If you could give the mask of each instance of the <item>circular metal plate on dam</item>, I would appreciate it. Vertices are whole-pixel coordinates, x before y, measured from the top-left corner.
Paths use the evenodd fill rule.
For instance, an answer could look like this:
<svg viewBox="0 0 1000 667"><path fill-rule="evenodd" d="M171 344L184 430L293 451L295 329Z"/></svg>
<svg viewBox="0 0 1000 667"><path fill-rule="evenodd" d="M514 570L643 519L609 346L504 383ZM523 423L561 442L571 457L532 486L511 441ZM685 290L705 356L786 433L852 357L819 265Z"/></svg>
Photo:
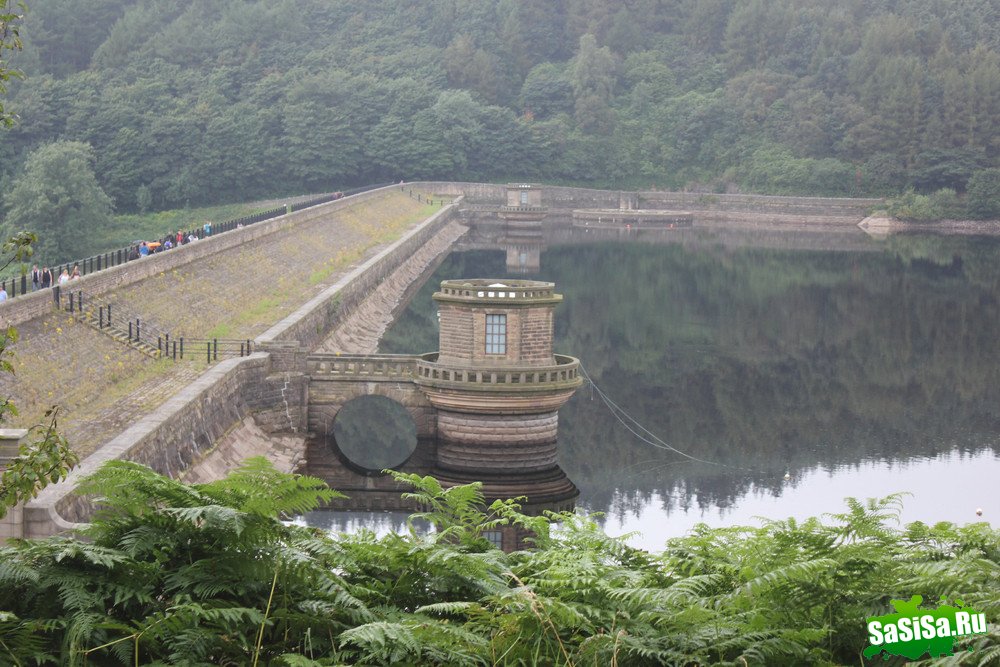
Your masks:
<svg viewBox="0 0 1000 667"><path fill-rule="evenodd" d="M417 443L416 425L407 411L400 403L382 396L363 396L345 403L335 417L333 432L334 445L350 464L367 472L374 472L389 468L397 468L407 461L416 449Z"/></svg>

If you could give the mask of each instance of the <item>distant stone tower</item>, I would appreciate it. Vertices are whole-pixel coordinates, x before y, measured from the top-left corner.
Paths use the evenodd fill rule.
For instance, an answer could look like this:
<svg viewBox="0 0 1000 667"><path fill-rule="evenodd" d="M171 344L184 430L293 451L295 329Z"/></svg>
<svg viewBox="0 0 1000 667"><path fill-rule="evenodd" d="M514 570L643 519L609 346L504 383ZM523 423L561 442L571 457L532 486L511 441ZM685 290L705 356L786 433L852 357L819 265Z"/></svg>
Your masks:
<svg viewBox="0 0 1000 667"><path fill-rule="evenodd" d="M498 215L506 221L507 233L517 235L540 235L542 222L547 214L547 209L542 204L542 189L539 185L527 184L508 184L506 194L506 204L499 209Z"/></svg>
<svg viewBox="0 0 1000 667"><path fill-rule="evenodd" d="M423 355L418 365L416 382L437 410L437 448L438 476L445 482L484 481L484 493L489 499L528 495L531 504L573 500L579 493L557 464L558 410L582 383L577 358L552 353L554 308L561 300L552 283L524 280L443 280L440 291L434 294L440 312L439 352Z"/></svg>
<svg viewBox="0 0 1000 667"><path fill-rule="evenodd" d="M500 208L498 214L505 222L505 238L503 242L506 252L506 269L512 273L534 273L540 270L540 257L543 246L543 222L547 214L547 209L542 204L542 187L531 184L507 184L506 204Z"/></svg>

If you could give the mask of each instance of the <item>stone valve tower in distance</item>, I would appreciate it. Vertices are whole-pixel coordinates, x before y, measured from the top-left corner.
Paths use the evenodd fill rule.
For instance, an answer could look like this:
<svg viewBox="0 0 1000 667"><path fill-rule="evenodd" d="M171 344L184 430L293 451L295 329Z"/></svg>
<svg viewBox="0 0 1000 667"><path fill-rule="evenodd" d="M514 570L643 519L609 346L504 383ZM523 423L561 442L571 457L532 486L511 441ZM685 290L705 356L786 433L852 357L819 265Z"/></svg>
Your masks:
<svg viewBox="0 0 1000 667"><path fill-rule="evenodd" d="M579 492L558 465L557 448L558 410L582 384L578 359L553 353L554 308L563 298L554 292L554 284L532 280L474 279L444 281L433 297L438 304L440 321L439 352L422 355L417 363L416 382L437 411L437 476L445 483L483 482L483 494L489 499L529 496L527 505L553 509L569 508Z"/></svg>

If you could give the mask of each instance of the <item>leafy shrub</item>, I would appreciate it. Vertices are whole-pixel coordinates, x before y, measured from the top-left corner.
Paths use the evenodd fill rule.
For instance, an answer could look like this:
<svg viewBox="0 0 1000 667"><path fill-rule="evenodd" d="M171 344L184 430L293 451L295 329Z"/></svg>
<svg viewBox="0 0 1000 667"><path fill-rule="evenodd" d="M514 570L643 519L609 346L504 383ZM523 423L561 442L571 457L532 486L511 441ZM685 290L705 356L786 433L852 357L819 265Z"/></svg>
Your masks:
<svg viewBox="0 0 1000 667"><path fill-rule="evenodd" d="M969 213L976 218L983 219L1000 218L1000 169L995 168L982 170L975 172L969 181L967 190Z"/></svg>
<svg viewBox="0 0 1000 667"><path fill-rule="evenodd" d="M887 202L887 209L889 214L904 221L923 222L951 219L963 218L967 216L967 209L954 190L945 187L929 195L917 194L911 190L898 197Z"/></svg>

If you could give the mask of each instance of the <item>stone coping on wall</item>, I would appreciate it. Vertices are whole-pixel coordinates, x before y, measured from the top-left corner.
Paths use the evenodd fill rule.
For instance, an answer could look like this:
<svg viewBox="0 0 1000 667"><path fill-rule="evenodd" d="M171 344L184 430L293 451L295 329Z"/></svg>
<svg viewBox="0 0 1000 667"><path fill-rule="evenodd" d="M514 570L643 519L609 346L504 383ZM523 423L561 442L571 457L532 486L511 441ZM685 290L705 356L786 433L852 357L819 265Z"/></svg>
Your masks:
<svg viewBox="0 0 1000 667"><path fill-rule="evenodd" d="M617 203L629 200L636 204L640 201L651 203L661 201L702 208L734 208L745 207L752 210L792 207L800 207L863 210L885 202L881 199L793 196L780 195L683 192L662 190L609 190L540 184L543 191L542 206L561 208L609 208L603 202ZM408 185L430 190L436 193L465 194L468 208L478 208L494 204L498 207L505 205L506 185L462 182L420 181ZM574 206L573 201L594 200L594 206Z"/></svg>
<svg viewBox="0 0 1000 667"><path fill-rule="evenodd" d="M239 381L246 372L266 374L269 364L269 354L257 352L248 357L227 359L208 369L194 381L85 459L60 482L45 488L25 508L26 535L32 537L78 528L88 505L87 501L74 494L74 490L81 480L107 462L116 459L136 460L144 463L156 457L155 451L168 447L198 447L195 437L188 439L187 434L211 432L216 429L208 423L214 413L203 409L214 402L227 402L234 407L239 401ZM178 462L191 453L181 454L178 448ZM176 471L166 469L158 472L169 474Z"/></svg>

